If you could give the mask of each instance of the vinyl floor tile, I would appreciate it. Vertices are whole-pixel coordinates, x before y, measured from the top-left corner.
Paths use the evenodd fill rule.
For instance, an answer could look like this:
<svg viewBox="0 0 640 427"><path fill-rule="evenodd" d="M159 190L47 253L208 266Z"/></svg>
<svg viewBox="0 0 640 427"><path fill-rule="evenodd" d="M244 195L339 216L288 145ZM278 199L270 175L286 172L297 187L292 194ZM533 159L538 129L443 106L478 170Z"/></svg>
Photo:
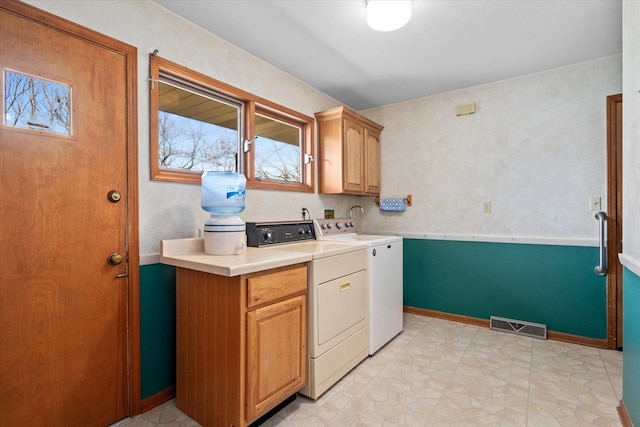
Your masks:
<svg viewBox="0 0 640 427"><path fill-rule="evenodd" d="M405 313L404 331L374 355L365 360L316 401L301 396L264 423L264 427L338 427L385 427L404 426L471 427L475 426L544 427L621 426L616 409L622 396L622 353L555 341L530 338L444 320ZM119 425L119 427L193 427L199 425L176 408L174 400Z"/></svg>

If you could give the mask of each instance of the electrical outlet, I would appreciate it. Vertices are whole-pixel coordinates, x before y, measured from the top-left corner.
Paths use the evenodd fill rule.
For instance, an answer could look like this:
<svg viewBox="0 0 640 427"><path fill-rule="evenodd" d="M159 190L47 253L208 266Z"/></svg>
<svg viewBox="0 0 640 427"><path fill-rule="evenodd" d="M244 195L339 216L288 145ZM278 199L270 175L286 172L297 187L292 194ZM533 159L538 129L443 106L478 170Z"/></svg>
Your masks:
<svg viewBox="0 0 640 427"><path fill-rule="evenodd" d="M491 213L492 211L491 201L487 201L483 202L483 213Z"/></svg>
<svg viewBox="0 0 640 427"><path fill-rule="evenodd" d="M598 211L602 209L601 198L602 197L591 197L590 200L590 207L591 211Z"/></svg>

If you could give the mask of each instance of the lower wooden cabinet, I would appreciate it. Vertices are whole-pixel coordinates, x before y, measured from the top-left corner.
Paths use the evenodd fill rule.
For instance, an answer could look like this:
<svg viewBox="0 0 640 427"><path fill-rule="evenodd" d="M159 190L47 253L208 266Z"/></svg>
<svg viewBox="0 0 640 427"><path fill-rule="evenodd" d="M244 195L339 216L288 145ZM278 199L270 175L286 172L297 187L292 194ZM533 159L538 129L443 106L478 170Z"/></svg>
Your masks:
<svg viewBox="0 0 640 427"><path fill-rule="evenodd" d="M203 426L225 426L243 427L258 419L304 386L307 378L307 264L297 265L234 277L227 277L181 268L177 268L177 360L176 399L177 407Z"/></svg>
<svg viewBox="0 0 640 427"><path fill-rule="evenodd" d="M306 296L297 296L247 313L247 340L248 344L247 371L247 418L256 419L303 387L306 382L306 341L307 317Z"/></svg>

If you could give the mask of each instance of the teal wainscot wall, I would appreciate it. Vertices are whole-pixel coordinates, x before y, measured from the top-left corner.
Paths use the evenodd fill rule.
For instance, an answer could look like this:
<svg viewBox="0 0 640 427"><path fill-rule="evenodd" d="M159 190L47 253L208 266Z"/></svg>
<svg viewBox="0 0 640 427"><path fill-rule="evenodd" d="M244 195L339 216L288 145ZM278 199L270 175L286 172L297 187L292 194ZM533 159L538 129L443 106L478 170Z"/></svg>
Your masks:
<svg viewBox="0 0 640 427"><path fill-rule="evenodd" d="M481 319L489 319L491 315L545 324L550 331L597 339L606 340L606 279L594 274L593 270L598 261L598 249L593 247L473 242L404 238L404 304L408 306ZM148 398L175 385L175 268L168 265L154 264L141 267L141 343L142 399ZM625 314L625 396L633 396L635 406L625 399L638 424L640 393L638 381L627 381L628 370L640 379L640 363L627 362L629 352L640 353L640 314ZM626 301L636 298L635 308L640 306L640 286L636 286L636 294L623 295ZM638 283L640 278L628 272ZM626 334L635 332L635 338Z"/></svg>
<svg viewBox="0 0 640 427"><path fill-rule="evenodd" d="M640 427L640 277L629 270L625 268L623 279L623 344L624 348L623 367L623 400L634 425Z"/></svg>
<svg viewBox="0 0 640 427"><path fill-rule="evenodd" d="M550 331L603 340L607 339L606 279L593 273L599 257L598 248L593 247L460 241L444 240L404 239L404 305L485 320L494 316L545 324Z"/></svg>
<svg viewBox="0 0 640 427"><path fill-rule="evenodd" d="M140 266L140 294L141 338L141 389L142 399L149 398L174 386L176 382L176 340L176 278L175 267L161 264Z"/></svg>

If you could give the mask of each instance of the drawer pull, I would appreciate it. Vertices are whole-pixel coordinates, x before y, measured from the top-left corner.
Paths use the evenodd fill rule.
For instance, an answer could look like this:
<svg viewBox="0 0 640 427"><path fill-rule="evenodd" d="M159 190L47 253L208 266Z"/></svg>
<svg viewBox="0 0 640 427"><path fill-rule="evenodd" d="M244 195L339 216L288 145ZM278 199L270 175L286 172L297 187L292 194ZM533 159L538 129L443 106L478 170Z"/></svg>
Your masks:
<svg viewBox="0 0 640 427"><path fill-rule="evenodd" d="M340 292L344 292L348 290L350 287L350 282L344 282L340 284Z"/></svg>

